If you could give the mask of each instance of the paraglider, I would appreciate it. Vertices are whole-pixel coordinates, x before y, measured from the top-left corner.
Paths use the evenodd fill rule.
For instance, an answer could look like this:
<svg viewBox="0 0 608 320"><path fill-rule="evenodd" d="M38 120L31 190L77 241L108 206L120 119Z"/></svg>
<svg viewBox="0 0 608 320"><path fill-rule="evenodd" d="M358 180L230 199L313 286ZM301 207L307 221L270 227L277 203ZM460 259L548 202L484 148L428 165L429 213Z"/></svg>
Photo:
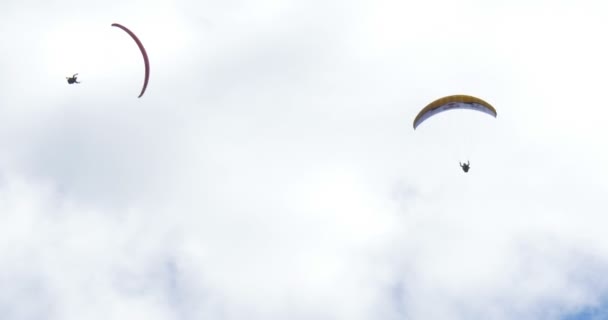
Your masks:
<svg viewBox="0 0 608 320"><path fill-rule="evenodd" d="M77 81L77 77L78 73L76 73L71 77L66 77L68 84L74 84L74 83L78 84L81 83Z"/></svg>
<svg viewBox="0 0 608 320"><path fill-rule="evenodd" d="M413 122L414 131L422 123L435 115L450 110L467 109L485 113L496 118L497 114L496 109L491 105L485 101L476 97L465 95L451 95L435 100L419 111ZM470 169L470 162L468 161L465 163L459 162L461 168L466 174Z"/></svg>
<svg viewBox="0 0 608 320"><path fill-rule="evenodd" d="M493 106L481 99L472 96L464 95L451 95L453 96L448 96L435 100L420 111L414 120L413 124L414 130L422 123L431 117L439 113L450 110L459 109L468 109L482 112L497 118L497 112Z"/></svg>
<svg viewBox="0 0 608 320"><path fill-rule="evenodd" d="M470 164L468 160L467 163L460 163L460 165L464 172L466 173L468 172L470 168Z"/></svg>
<svg viewBox="0 0 608 320"><path fill-rule="evenodd" d="M138 46L143 56L145 69L144 80L143 86L139 95L138 98L141 98L145 92L147 87L149 78L150 70L149 62L147 53L143 45L136 35L131 31L127 28L122 25L114 22L111 26L120 28L131 36Z"/></svg>

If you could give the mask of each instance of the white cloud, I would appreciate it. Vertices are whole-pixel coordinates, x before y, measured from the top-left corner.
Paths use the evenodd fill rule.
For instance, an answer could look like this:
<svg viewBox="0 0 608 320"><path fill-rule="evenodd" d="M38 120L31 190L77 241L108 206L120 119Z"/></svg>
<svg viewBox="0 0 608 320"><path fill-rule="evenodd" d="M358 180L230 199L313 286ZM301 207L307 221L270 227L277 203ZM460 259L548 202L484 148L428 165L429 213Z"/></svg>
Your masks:
<svg viewBox="0 0 608 320"><path fill-rule="evenodd" d="M604 235L606 178L602 97L606 47L600 40L605 24L603 2L522 2L498 3L478 2L316 1L304 3L271 0L250 2L128 1L103 3L64 1L49 3L6 2L0 21L1 46L0 145L0 317L4 319L288 319L559 319L565 314L603 303L608 243ZM476 94L498 107L498 119L470 113L442 114L414 132L410 122L419 109L437 97L454 93ZM137 32L150 54L152 69L148 93L136 99L143 78L141 58L129 37L109 25L120 21ZM79 71L83 84L68 87L63 77ZM466 176L456 165L465 158L471 159L472 169Z"/></svg>

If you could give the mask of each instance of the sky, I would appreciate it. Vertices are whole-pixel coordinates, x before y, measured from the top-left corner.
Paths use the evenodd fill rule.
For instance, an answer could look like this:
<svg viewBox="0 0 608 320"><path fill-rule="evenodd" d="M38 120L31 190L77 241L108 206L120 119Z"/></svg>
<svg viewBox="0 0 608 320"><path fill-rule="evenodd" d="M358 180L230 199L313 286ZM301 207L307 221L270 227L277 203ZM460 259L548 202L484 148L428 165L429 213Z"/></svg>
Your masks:
<svg viewBox="0 0 608 320"><path fill-rule="evenodd" d="M608 24L608 5L605 1L519 0L508 1L282 0L159 0L55 1L7 0L0 2L0 316L4 320L144 319L149 320L239 319L392 320L596 320L608 318L608 217L608 159L605 96L608 46L604 40ZM498 111L497 118L469 110L440 113L413 131L412 122L418 111L437 98L454 94L470 94L490 102ZM145 95L137 99L143 80L143 63L138 48L126 33L109 25L117 21L137 33L149 54L152 75ZM78 72L80 85L68 85L64 78ZM472 169L465 175L457 163L469 159Z"/></svg>

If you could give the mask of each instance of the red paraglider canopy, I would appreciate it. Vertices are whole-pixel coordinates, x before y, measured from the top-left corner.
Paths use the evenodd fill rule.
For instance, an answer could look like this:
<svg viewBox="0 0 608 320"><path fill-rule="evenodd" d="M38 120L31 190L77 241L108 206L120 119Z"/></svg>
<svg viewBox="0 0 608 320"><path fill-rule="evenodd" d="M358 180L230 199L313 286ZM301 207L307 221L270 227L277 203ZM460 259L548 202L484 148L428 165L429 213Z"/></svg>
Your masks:
<svg viewBox="0 0 608 320"><path fill-rule="evenodd" d="M144 83L140 94L137 98L141 98L146 90L149 78L150 70L148 56L144 47L141 42L135 34L127 28L122 25L117 23L113 23L111 26L120 28L129 34L137 44L142 54L144 60L145 68L145 74Z"/></svg>

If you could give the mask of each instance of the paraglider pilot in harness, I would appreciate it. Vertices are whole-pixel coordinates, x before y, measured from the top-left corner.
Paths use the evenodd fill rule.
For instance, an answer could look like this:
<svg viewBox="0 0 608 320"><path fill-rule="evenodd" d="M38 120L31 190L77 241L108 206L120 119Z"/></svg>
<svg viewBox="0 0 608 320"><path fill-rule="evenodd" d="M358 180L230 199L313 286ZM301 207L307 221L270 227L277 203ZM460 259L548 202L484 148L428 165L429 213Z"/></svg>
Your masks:
<svg viewBox="0 0 608 320"><path fill-rule="evenodd" d="M470 164L468 160L467 163L460 163L461 168L462 168L465 173L469 171L470 167Z"/></svg>
<svg viewBox="0 0 608 320"><path fill-rule="evenodd" d="M77 83L77 84L81 83L77 81L77 77L78 73L75 74L71 77L66 77L68 84L72 84Z"/></svg>

